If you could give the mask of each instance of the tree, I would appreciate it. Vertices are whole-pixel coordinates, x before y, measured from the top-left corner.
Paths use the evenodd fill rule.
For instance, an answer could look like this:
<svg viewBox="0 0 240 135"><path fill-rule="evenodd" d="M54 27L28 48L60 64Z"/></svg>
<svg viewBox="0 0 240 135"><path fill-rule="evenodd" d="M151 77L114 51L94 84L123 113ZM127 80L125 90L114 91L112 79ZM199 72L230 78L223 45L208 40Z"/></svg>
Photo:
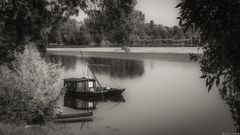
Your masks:
<svg viewBox="0 0 240 135"><path fill-rule="evenodd" d="M174 26L172 30L172 37L175 39L184 39L185 37L184 33L183 33L182 29L178 28L180 27Z"/></svg>
<svg viewBox="0 0 240 135"><path fill-rule="evenodd" d="M57 28L59 24L60 24L67 20L69 16L78 14L79 8L90 15L95 13L100 12L99 16L101 20L101 26L99 31L104 30L105 35L114 42L119 43L117 44L123 43L129 40L129 33L131 33L131 28L126 25L128 16L133 10L137 0L70 0L16 0L2 0L0 3L0 24L1 28L0 34L1 52L1 61L5 60L9 61L13 59L13 51L23 51L25 42L35 42L38 47L40 51L45 52L45 47L48 35L52 28Z"/></svg>
<svg viewBox="0 0 240 135"><path fill-rule="evenodd" d="M127 24L128 25L132 28L132 33L131 31L130 35L131 33L130 38L131 41L136 40L138 40L144 38L144 33L145 35L144 30L145 20L145 16L141 11L135 10L129 15L129 18Z"/></svg>
<svg viewBox="0 0 240 135"><path fill-rule="evenodd" d="M93 40L91 36L89 28L84 24L82 24L81 28L80 26L80 31L79 32L76 36L77 44L83 45L87 45L93 43Z"/></svg>
<svg viewBox="0 0 240 135"><path fill-rule="evenodd" d="M80 30L81 24L80 24L76 21L72 19L69 19L61 25L61 33L63 41L64 42L70 44L75 44L76 42L76 36Z"/></svg>
<svg viewBox="0 0 240 135"><path fill-rule="evenodd" d="M45 52L45 47L47 39L47 34L50 30L52 26L56 25L60 22L67 18L71 15L78 13L78 7L82 8L86 8L86 4L84 4L86 0L75 1L75 0L30 0L2 0L0 3L0 21L1 27L0 36L1 50L0 48L1 61L9 61L13 59L13 55L14 51L23 51L26 42L35 42L41 52Z"/></svg>
<svg viewBox="0 0 240 135"><path fill-rule="evenodd" d="M127 26L128 20L128 18L133 11L136 4L136 0L99 0L96 2L95 0L95 6L91 6L94 8L87 12L92 23L95 28L92 32L96 35L98 35L96 39L100 39L98 37L102 35L108 40L117 45L123 45L129 43L130 39L130 33L132 33L132 29L128 24Z"/></svg>
<svg viewBox="0 0 240 135"><path fill-rule="evenodd" d="M95 42L97 46L100 46L100 44L102 40L105 35L102 28L102 19L100 11L97 11L95 10L91 12L92 13L88 15L88 18L84 20L84 23L89 30L90 32L90 34L94 42L94 44Z"/></svg>
<svg viewBox="0 0 240 135"><path fill-rule="evenodd" d="M180 9L180 25L186 27L186 28L190 27L195 29L199 29L201 38L200 43L204 52L202 57L200 61L201 67L203 74L202 78L206 78L206 83L210 91L214 84L218 85L218 89L222 97L230 107L234 118L237 124L237 129L239 133L240 129L240 121L239 117L240 113L240 101L239 97L240 91L240 46L239 48L240 42L239 36L240 28L240 1L236 0L213 0L209 1L205 0L200 1L200 0L193 1L189 0L184 0L176 7Z"/></svg>
<svg viewBox="0 0 240 135"><path fill-rule="evenodd" d="M84 23L76 21L77 20L71 19L69 18L68 20L61 23L56 27L52 28L51 31L48 36L49 36L49 42L52 43L62 44L71 45L78 45L89 44L93 42L91 37L89 28L87 27L86 26Z"/></svg>

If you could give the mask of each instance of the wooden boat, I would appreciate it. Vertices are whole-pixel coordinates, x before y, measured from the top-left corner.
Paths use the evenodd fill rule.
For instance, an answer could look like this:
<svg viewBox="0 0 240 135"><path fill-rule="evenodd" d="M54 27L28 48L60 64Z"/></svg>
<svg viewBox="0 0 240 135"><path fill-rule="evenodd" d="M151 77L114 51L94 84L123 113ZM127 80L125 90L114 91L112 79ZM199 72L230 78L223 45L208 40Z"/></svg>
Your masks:
<svg viewBox="0 0 240 135"><path fill-rule="evenodd" d="M126 52L130 52L131 51L130 47L126 46L122 46L121 49L122 50Z"/></svg>
<svg viewBox="0 0 240 135"><path fill-rule="evenodd" d="M93 121L93 118L89 117L77 117L75 118L61 119L53 119L53 122L58 123L72 123L85 122L89 122Z"/></svg>
<svg viewBox="0 0 240 135"><path fill-rule="evenodd" d="M122 95L122 93L126 90L122 88L118 88L102 87L97 87L96 83L97 81L96 79L87 77L83 77L81 78L68 78L64 79L64 85L66 90L66 94L71 96L73 95L77 95L81 97L101 97L118 95Z"/></svg>
<svg viewBox="0 0 240 135"><path fill-rule="evenodd" d="M93 112L89 112L85 113L73 114L71 114L59 115L55 118L53 119L62 119L71 118L84 117L93 116Z"/></svg>
<svg viewBox="0 0 240 135"><path fill-rule="evenodd" d="M93 117L92 119L93 113L91 112L86 112L88 113L73 114L58 115L57 117L53 119L53 122L58 123L66 123L81 122L86 122L93 121Z"/></svg>
<svg viewBox="0 0 240 135"><path fill-rule="evenodd" d="M93 117L93 112L85 112L87 113L72 114L59 115L55 118L53 118L53 122L58 123L66 123L81 122L86 122L93 121L92 115Z"/></svg>

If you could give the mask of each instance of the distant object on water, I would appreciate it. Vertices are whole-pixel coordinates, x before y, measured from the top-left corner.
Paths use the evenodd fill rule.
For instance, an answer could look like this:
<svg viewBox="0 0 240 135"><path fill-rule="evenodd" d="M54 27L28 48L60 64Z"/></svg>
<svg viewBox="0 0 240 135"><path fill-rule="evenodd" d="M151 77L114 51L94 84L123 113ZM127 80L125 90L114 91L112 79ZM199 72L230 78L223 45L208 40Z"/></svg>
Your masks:
<svg viewBox="0 0 240 135"><path fill-rule="evenodd" d="M122 46L124 47L121 47L121 51L122 50L125 52L130 52L131 51L130 47L126 46Z"/></svg>
<svg viewBox="0 0 240 135"><path fill-rule="evenodd" d="M123 46L114 50L116 51L114 52L125 52L129 53L131 50L131 48L127 46Z"/></svg>

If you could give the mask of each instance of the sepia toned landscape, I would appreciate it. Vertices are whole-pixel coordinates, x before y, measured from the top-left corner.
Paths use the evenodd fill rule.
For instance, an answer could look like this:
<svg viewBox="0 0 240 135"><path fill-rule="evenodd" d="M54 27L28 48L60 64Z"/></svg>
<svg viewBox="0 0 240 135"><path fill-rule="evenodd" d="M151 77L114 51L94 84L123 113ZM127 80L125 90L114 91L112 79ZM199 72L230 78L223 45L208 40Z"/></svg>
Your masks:
<svg viewBox="0 0 240 135"><path fill-rule="evenodd" d="M236 135L240 134L240 60L239 34L240 28L240 0L204 0L200 1L182 0L54 0L0 0L0 135Z"/></svg>

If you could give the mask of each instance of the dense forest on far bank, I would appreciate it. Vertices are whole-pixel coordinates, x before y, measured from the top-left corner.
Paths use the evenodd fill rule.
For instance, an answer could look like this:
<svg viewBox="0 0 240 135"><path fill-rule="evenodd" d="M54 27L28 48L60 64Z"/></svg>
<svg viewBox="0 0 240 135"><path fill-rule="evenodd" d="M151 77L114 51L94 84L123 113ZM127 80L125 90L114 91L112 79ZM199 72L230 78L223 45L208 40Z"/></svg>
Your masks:
<svg viewBox="0 0 240 135"><path fill-rule="evenodd" d="M187 31L182 27L174 26L172 27L164 26L160 24L155 24L153 20L147 23L145 19L145 15L140 11L134 10L129 17L125 18L126 24L121 26L124 28L114 29L116 33L120 29L130 28L130 34L129 39L119 44L114 41L119 37L112 37L109 33L105 33L101 29L98 24L99 20L97 16L90 15L81 22L74 19L69 18L68 20L61 23L56 27L51 30L48 36L48 47L79 47L77 46L86 47L103 47L122 46L123 44L129 46L141 47L174 46L197 46L197 42L199 38L198 33L192 29L188 29Z"/></svg>

